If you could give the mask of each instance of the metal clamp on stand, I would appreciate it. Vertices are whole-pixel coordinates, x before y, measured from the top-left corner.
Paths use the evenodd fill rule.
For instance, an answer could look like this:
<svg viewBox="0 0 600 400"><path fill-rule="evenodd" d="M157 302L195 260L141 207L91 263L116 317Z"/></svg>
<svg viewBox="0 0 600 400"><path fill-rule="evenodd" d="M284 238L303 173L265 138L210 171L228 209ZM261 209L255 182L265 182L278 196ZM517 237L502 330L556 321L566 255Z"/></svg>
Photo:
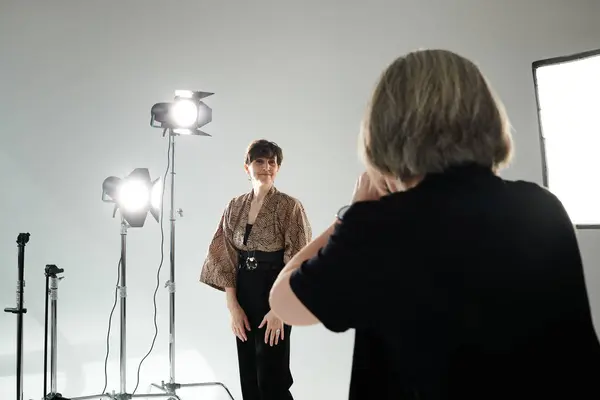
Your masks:
<svg viewBox="0 0 600 400"><path fill-rule="evenodd" d="M17 326L16 379L16 400L23 400L23 316L27 311L27 309L23 307L24 303L24 288L25 284L24 277L24 262L25 246L29 241L30 233L20 233L17 238L18 250L18 275L16 297L16 308L5 308L3 311L17 315Z"/></svg>
<svg viewBox="0 0 600 400"><path fill-rule="evenodd" d="M69 400L57 392L57 311L58 289L58 283L65 277L58 277L58 274L63 273L64 269L59 268L55 265L46 265L45 270L46 283L45 310L45 325L44 348L44 400ZM47 378L48 334L50 330L50 392L47 392ZM50 302L50 312L48 304Z"/></svg>

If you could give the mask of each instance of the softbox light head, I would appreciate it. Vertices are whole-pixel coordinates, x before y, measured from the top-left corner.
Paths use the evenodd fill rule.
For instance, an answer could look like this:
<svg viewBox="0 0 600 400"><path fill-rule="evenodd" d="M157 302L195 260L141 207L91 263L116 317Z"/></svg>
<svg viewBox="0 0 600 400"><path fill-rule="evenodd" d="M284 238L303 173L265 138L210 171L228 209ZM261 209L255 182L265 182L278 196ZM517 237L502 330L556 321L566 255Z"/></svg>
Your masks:
<svg viewBox="0 0 600 400"><path fill-rule="evenodd" d="M214 94L215 93L184 90L176 90L175 97L173 103L157 103L152 106L151 113L151 126L157 128L170 129L174 134L185 135L190 135L211 136L199 129L212 121L212 109L200 100Z"/></svg>
<svg viewBox="0 0 600 400"><path fill-rule="evenodd" d="M143 227L149 211L157 222L159 221L162 195L162 183L159 177L155 181L151 181L148 168L135 168L128 176L123 179L112 176L105 179L102 186L103 187L102 200L108 202L115 204L115 211L119 210L124 220L132 227Z"/></svg>

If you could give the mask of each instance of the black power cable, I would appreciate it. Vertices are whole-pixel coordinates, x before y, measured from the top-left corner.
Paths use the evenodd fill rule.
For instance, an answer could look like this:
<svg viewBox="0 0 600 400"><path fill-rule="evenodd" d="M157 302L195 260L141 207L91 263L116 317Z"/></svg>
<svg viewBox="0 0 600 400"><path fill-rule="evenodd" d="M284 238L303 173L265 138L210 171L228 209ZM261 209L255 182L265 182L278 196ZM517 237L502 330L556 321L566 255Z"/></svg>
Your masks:
<svg viewBox="0 0 600 400"><path fill-rule="evenodd" d="M156 285L153 297L154 312L153 319L155 331L151 346L147 354L142 359L139 364L137 372L137 377L135 389L133 390L132 395L135 394L139 385L140 375L142 364L145 360L152 352L158 335L157 314L157 305L156 303L157 293L160 286L160 274L164 260L164 229L163 225L164 207L164 197L168 172L169 172L171 162L170 157L173 137L169 135L167 154L167 167L163 176L161 200L160 224L161 236L161 258L156 277Z"/></svg>

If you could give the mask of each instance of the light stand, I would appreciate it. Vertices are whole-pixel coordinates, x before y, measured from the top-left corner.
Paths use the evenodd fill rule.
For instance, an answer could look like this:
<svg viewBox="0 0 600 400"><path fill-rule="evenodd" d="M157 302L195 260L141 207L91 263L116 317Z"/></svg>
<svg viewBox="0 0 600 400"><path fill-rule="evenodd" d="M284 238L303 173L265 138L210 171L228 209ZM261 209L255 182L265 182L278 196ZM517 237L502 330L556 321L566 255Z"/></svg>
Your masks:
<svg viewBox="0 0 600 400"><path fill-rule="evenodd" d="M201 387L220 386L226 391L230 399L234 400L234 398L225 384L221 382L209 382L181 384L176 382L175 375L175 271L175 223L176 221L174 203L175 173L175 137L179 135L172 129L166 129L165 134L168 132L168 136L170 153L170 169L171 173L170 192L170 276L165 286L169 291L169 354L170 378L168 383L162 381L160 385L152 383L152 386L161 390L170 395L175 396L177 390L181 388ZM182 211L180 208L177 212L182 217Z"/></svg>
<svg viewBox="0 0 600 400"><path fill-rule="evenodd" d="M129 227L138 228L143 226L149 211L158 222L157 206L153 203L157 180L151 183L149 170L145 168L137 168L123 180L113 176L106 178L102 186L102 201L115 203L113 217L116 215L117 210L120 210L121 218L120 230L121 242L121 255L119 263L119 276L118 291L120 306L120 378L119 393L112 392L74 398L70 400L82 400L107 398L115 400L128 400L134 397L145 398L167 398L171 400L179 400L178 396L170 394L133 394L127 393L126 379L127 375L126 364L127 355L126 350L126 325L127 309L126 305L127 287L126 275L127 237Z"/></svg>
<svg viewBox="0 0 600 400"><path fill-rule="evenodd" d="M169 156L171 175L170 210L170 276L165 286L169 291L169 354L170 378L168 383L162 381L160 385L156 384L151 385L167 393L175 395L177 389L195 387L220 386L226 391L231 400L235 400L228 389L222 382L210 382L181 384L176 382L175 375L175 238L174 180L175 176L175 137L179 135L211 136L198 129L212 121L212 109L200 100L215 94L208 92L177 90L175 94L175 101L171 103L158 103L153 105L151 111L151 127L163 128L163 136L168 133L169 145ZM178 209L177 213L182 217L182 212Z"/></svg>
<svg viewBox="0 0 600 400"><path fill-rule="evenodd" d="M159 393L160 394L130 394L126 392L126 341L127 337L126 332L126 288L126 241L129 225L122 216L121 221L121 257L119 271L119 284L118 288L120 301L120 376L120 393L107 394L109 393L95 395L71 398L71 400L85 400L106 398L116 400L127 400L134 397L145 398L167 398L170 400L180 399L175 395Z"/></svg>
<svg viewBox="0 0 600 400"><path fill-rule="evenodd" d="M27 309L23 307L24 301L24 296L23 298L25 284L24 277L24 262L25 246L29 241L30 233L20 233L17 238L18 250L18 275L16 297L16 308L5 308L3 311L17 315L17 337L16 370L16 400L23 400L23 316L27 311Z"/></svg>
<svg viewBox="0 0 600 400"><path fill-rule="evenodd" d="M58 288L59 281L64 278L57 275L65 271L55 265L46 265L45 272L46 281L45 310L45 325L44 348L44 400L69 400L57 392L57 310ZM48 344L48 332L49 328L48 305L50 299L50 335L51 339L50 356L50 361L51 365L50 370L50 393L47 392L47 366Z"/></svg>

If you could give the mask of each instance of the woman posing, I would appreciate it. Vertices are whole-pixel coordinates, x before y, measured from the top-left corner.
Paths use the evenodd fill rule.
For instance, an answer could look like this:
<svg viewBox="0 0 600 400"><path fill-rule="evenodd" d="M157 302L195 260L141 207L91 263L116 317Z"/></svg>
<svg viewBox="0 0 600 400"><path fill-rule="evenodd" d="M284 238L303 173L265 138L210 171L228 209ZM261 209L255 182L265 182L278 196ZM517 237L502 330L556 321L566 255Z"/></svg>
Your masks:
<svg viewBox="0 0 600 400"><path fill-rule="evenodd" d="M252 184L252 190L231 200L225 209L209 247L207 256L201 272L200 281L216 289L226 292L227 304L232 319L231 328L236 337L241 388L244 400L280 400L293 399L289 390L293 382L289 364L291 327L285 324L271 312L268 300L271 288L283 266L302 248L311 240L311 228L303 206L300 201L276 189L274 182L283 160L282 149L274 143L264 140L258 140L251 143L247 151L244 168Z"/></svg>

